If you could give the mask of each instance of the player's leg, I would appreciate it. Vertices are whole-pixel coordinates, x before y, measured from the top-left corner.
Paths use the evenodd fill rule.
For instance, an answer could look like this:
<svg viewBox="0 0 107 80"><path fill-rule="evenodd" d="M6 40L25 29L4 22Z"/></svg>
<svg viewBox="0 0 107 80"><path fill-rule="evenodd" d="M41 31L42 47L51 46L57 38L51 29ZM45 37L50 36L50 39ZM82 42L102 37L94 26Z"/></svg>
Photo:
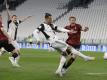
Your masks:
<svg viewBox="0 0 107 80"><path fill-rule="evenodd" d="M15 39L13 42L14 43L12 43L16 50L18 54L20 54L20 49L19 45ZM15 63L18 64L20 57L20 55L18 55L19 56L15 59Z"/></svg>
<svg viewBox="0 0 107 80"><path fill-rule="evenodd" d="M69 56L68 60L70 61L66 61L66 62L63 67L62 72L63 74L66 73L67 70L72 64L75 60L77 56L78 55L74 55L73 52L71 55L71 52L69 48L66 50L69 55L68 58ZM80 47L80 45L77 45L73 46L75 49L79 51Z"/></svg>
<svg viewBox="0 0 107 80"><path fill-rule="evenodd" d="M85 55L78 51L74 49L74 51L72 50L73 55L72 53L72 55L68 55L67 59L62 69L62 74L65 74L70 65L74 62L77 56L77 55L81 57L86 60L94 60L95 58L94 57L90 57ZM69 54L69 53L68 52L68 54Z"/></svg>
<svg viewBox="0 0 107 80"><path fill-rule="evenodd" d="M19 67L20 67L19 63L20 55L19 51L15 50L14 50L10 53L12 53L12 57L10 57L8 58L14 60L14 66Z"/></svg>
<svg viewBox="0 0 107 80"><path fill-rule="evenodd" d="M16 50L20 51L20 49L19 45L15 39L12 43L12 44L15 48Z"/></svg>
<svg viewBox="0 0 107 80"><path fill-rule="evenodd" d="M68 68L72 65L76 58L76 56L74 54L67 57L69 58L66 59L69 59L65 61L67 62L65 62L63 67L62 70L62 74L65 74Z"/></svg>
<svg viewBox="0 0 107 80"><path fill-rule="evenodd" d="M62 76L62 72L61 72L65 62L66 62L66 58L69 58L64 56L66 55L67 57L68 55L69 54L65 51L68 49L68 45L63 41L59 40L56 40L55 42L51 44L52 47L58 50L62 53L64 53L60 55L63 55L60 61L59 67L58 68L56 72L58 74L61 76ZM70 51L73 51L70 53L74 53L72 54L77 55L81 57L86 60L92 60L93 58L94 57L90 57L85 55L71 47L70 46ZM68 61L69 61L69 60L68 59Z"/></svg>
<svg viewBox="0 0 107 80"><path fill-rule="evenodd" d="M63 75L62 71L64 64L66 61L66 56L64 55L65 56L61 56L60 62L58 67L55 73L60 75L61 78ZM62 52L65 54L67 53Z"/></svg>
<svg viewBox="0 0 107 80"><path fill-rule="evenodd" d="M3 41L0 41L0 57L3 53L2 52L3 45Z"/></svg>
<svg viewBox="0 0 107 80"><path fill-rule="evenodd" d="M65 50L67 50L64 48L67 48L65 43L58 41L56 41L52 43L51 46L56 50L62 55L64 56L62 57L61 57L59 65L55 73L59 75L61 78L63 76L61 71L65 62L66 62L66 56L64 55L68 55L67 54Z"/></svg>
<svg viewBox="0 0 107 80"><path fill-rule="evenodd" d="M0 56L6 53L6 50L2 47L0 50Z"/></svg>
<svg viewBox="0 0 107 80"><path fill-rule="evenodd" d="M94 60L96 58L88 56L87 56L78 51L72 47L68 46L65 42L61 40L57 40L55 46L58 47L63 53L63 51L66 52L66 50L70 50L72 54L73 53L75 55L79 56L85 60Z"/></svg>
<svg viewBox="0 0 107 80"><path fill-rule="evenodd" d="M76 55L81 57L82 58L86 61L90 60L94 60L96 58L94 57L87 56L83 54L79 51L78 51L72 47L71 48L72 53Z"/></svg>
<svg viewBox="0 0 107 80"><path fill-rule="evenodd" d="M12 53L12 55L13 56L9 57L9 59L11 62L13 66L20 67L18 63L20 56L20 52L19 54L18 50L16 50L14 46L11 44L10 44L6 41L5 40L4 46L5 50Z"/></svg>
<svg viewBox="0 0 107 80"><path fill-rule="evenodd" d="M63 67L65 63L67 64L69 59L68 58L70 58L70 60L75 60L71 58L71 51L66 50L68 49L68 45L64 42L60 40L57 40L56 43L54 45L55 45L54 48L56 48L58 52L59 51L61 53L61 59L60 59L60 62L58 67L56 71L56 74L59 74L62 77L63 76L63 72L61 71L64 69ZM67 68L70 64L67 65ZM73 58L75 58L72 56ZM53 45L52 46L53 46ZM70 49L71 50L71 49ZM74 55L74 54L73 55ZM70 55L70 56L69 55ZM72 62L73 62L73 61ZM66 62L67 62L67 63Z"/></svg>
<svg viewBox="0 0 107 80"><path fill-rule="evenodd" d="M0 57L2 54L1 48L0 47Z"/></svg>
<svg viewBox="0 0 107 80"><path fill-rule="evenodd" d="M67 45L64 44L64 45L62 41L60 41L59 42L57 41L57 45L60 45L56 47L59 48L63 53L69 54L67 52L68 49L70 51L70 53L73 53L74 57L72 58L72 56L70 55L70 58L68 57L68 55L66 55L66 57L64 56L62 56L60 62L58 69L57 69L56 73L62 74L61 75L64 74L61 72L60 71L62 71L64 68L62 67L62 64L64 66L65 63L69 63L70 63L65 66L67 69L73 63L77 55L83 58L83 59L85 59L85 60L93 60L94 59L94 57L89 57L89 56L87 56L81 53L82 53L74 49L75 48L69 47ZM71 60L71 62L69 63L69 60ZM61 45L63 45L61 46ZM64 62L66 62L64 63ZM67 59L66 58L67 58Z"/></svg>

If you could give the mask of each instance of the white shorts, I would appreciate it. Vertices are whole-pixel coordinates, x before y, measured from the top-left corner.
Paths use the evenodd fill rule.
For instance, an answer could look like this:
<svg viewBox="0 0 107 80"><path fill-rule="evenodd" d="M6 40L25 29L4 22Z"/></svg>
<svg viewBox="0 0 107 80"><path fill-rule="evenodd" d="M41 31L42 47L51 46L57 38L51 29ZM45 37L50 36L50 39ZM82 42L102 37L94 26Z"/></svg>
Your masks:
<svg viewBox="0 0 107 80"><path fill-rule="evenodd" d="M20 50L19 44L18 44L16 40L15 40L11 42L13 43L11 44L16 48L14 49Z"/></svg>
<svg viewBox="0 0 107 80"><path fill-rule="evenodd" d="M50 46L59 51L62 52L66 51L66 50L68 47L68 45L63 41L56 38L51 39L49 40Z"/></svg>

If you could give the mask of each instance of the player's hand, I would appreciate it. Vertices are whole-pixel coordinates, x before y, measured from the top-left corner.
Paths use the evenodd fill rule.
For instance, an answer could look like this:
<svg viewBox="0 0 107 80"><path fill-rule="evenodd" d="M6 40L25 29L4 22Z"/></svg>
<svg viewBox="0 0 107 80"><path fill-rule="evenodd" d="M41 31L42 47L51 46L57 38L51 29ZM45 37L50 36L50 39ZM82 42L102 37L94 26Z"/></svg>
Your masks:
<svg viewBox="0 0 107 80"><path fill-rule="evenodd" d="M69 34L77 33L78 32L74 30L70 30Z"/></svg>
<svg viewBox="0 0 107 80"><path fill-rule="evenodd" d="M88 31L90 29L87 27L85 27L84 32Z"/></svg>

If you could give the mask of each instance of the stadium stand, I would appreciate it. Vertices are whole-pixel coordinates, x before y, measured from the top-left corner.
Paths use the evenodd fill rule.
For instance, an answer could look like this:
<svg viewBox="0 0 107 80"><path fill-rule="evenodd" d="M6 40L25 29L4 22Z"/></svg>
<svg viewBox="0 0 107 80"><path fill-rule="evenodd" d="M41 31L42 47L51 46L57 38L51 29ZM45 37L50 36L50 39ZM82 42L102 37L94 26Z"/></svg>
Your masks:
<svg viewBox="0 0 107 80"><path fill-rule="evenodd" d="M63 27L68 24L68 20L69 16L73 16L77 17L77 22L81 24L83 26L88 26L90 30L88 32L84 33L82 33L81 39L82 43L103 44L107 44L107 26L107 0L88 0L90 2L86 2L87 0L76 0L79 1L83 1L83 3L77 3L80 5L74 5L76 6L70 9L68 13L62 16L59 15L61 15L67 11L68 11L67 5L70 1L74 1L72 0L28 0L22 5L21 5L14 11L12 12L19 16L23 16L32 15L33 17L33 19L29 20L21 25L20 26L18 34L19 38L22 39L25 37L26 37L31 34L31 33L43 20L44 13L48 12L54 15L54 20L57 19L55 23L56 24L61 27ZM58 34L64 41L67 37L67 36L66 34ZM5 11L2 13L4 17L5 15ZM59 20L58 18L57 20L58 16L62 17ZM66 37L62 37L61 35L62 35L66 36ZM25 27L27 27L26 31L25 32ZM4 20L6 20L5 17ZM86 5L83 4L85 3ZM89 4L86 4L87 3Z"/></svg>

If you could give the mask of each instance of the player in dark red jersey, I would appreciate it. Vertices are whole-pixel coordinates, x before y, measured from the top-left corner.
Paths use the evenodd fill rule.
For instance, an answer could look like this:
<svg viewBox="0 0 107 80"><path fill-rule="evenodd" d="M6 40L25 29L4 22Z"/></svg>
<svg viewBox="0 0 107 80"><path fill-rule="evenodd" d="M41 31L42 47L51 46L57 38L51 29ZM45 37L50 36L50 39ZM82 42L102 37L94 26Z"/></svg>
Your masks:
<svg viewBox="0 0 107 80"><path fill-rule="evenodd" d="M14 45L12 45L13 40L9 37L8 33L4 30L2 23L2 17L0 15L0 49L3 47L5 50L12 53L12 57L9 57L10 62L11 60L12 65L16 67L20 67L18 63L20 56L19 52L15 49Z"/></svg>
<svg viewBox="0 0 107 80"><path fill-rule="evenodd" d="M84 27L84 28L79 24L76 23L76 18L73 16L69 17L69 19L70 25L68 25L64 28L72 31L72 33L68 33L68 39L66 41L67 44L73 47L77 50L79 50L81 45L80 39L81 37L81 31L84 31L85 32L89 30L89 28L88 27ZM68 62L64 64L62 72L63 70L63 73L65 73L67 68L75 61L76 57L77 56L73 54L72 57L71 56Z"/></svg>

